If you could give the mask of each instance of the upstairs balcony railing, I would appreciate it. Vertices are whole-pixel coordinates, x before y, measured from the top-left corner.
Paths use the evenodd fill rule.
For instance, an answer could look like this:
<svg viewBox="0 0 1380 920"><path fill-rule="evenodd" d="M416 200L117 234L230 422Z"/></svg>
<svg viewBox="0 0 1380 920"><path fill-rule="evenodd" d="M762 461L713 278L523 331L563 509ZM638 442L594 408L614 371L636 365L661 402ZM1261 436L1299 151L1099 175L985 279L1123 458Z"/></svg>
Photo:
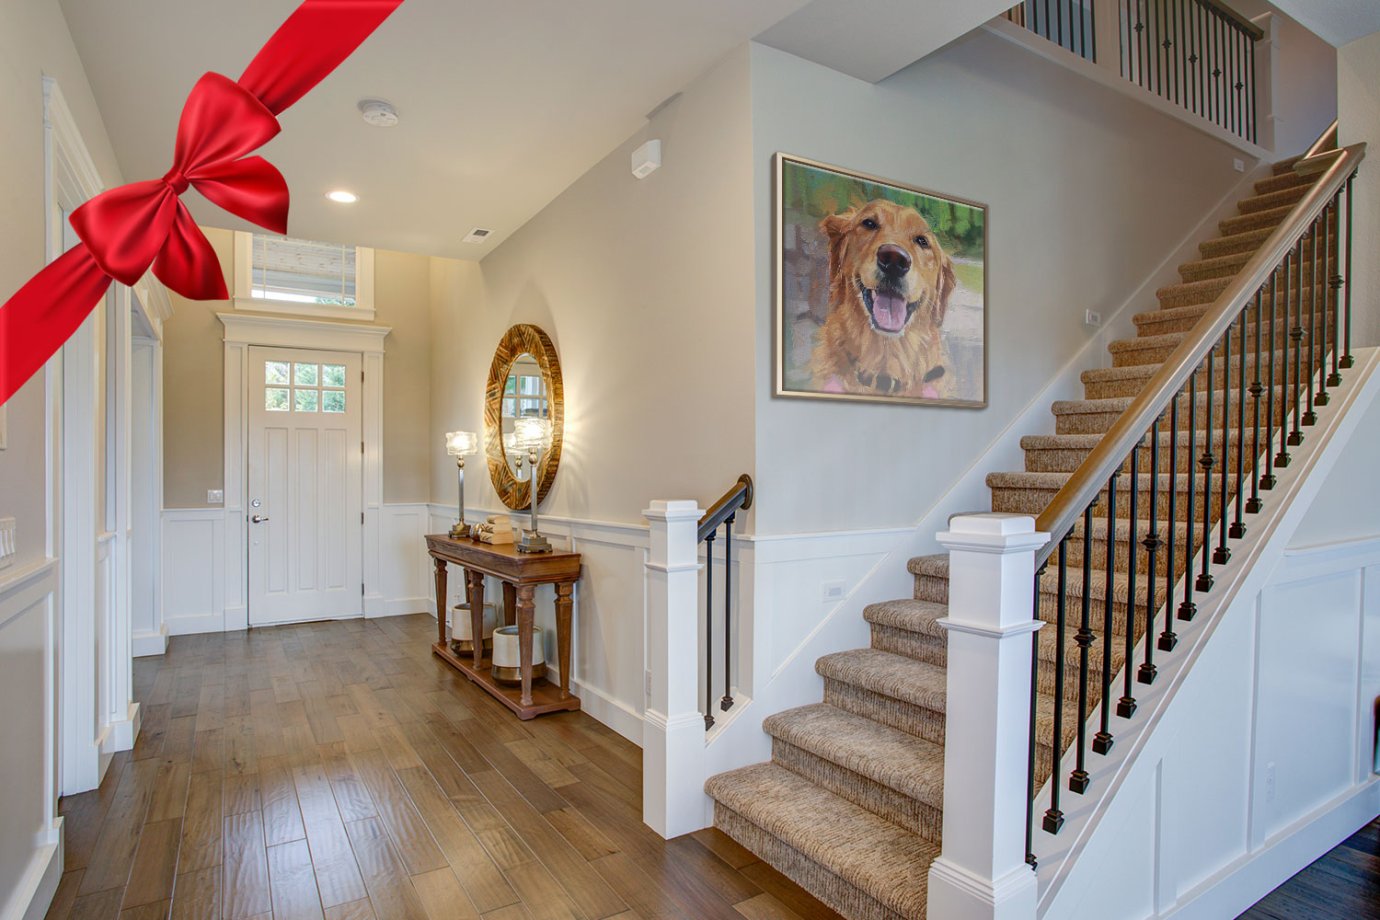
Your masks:
<svg viewBox="0 0 1380 920"><path fill-rule="evenodd" d="M1218 0L1028 0L1008 10L1003 17L1089 61L1117 67L1123 78L1251 143L1259 142L1256 61L1256 45L1265 35L1259 27Z"/></svg>

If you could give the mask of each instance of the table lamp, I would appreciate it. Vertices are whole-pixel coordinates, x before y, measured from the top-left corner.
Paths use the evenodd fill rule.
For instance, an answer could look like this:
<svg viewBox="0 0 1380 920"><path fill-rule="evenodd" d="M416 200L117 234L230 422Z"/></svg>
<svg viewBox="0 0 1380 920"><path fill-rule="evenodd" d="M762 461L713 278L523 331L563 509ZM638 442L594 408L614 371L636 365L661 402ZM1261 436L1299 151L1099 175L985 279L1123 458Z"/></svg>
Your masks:
<svg viewBox="0 0 1380 920"><path fill-rule="evenodd" d="M530 528L525 530L517 546L519 552L531 553L550 552L552 547L548 540L539 533L537 510L539 494L539 458L541 453L550 447L552 440L552 425L549 419L534 417L524 417L514 420L513 445L526 452L529 465L530 511Z"/></svg>
<svg viewBox="0 0 1380 920"><path fill-rule="evenodd" d="M478 438L476 433L467 431L446 432L446 445L447 453L456 458L458 478L458 519L456 524L451 530L449 535L451 539L461 539L470 535L469 525L465 522L464 505L464 476L465 458L476 453L478 448Z"/></svg>

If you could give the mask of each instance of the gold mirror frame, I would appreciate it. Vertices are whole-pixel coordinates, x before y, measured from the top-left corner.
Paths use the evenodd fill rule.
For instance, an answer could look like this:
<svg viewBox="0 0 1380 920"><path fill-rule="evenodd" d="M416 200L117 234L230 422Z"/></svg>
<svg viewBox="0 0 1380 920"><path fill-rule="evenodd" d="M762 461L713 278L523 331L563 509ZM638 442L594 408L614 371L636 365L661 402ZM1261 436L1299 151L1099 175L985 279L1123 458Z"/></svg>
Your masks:
<svg viewBox="0 0 1380 920"><path fill-rule="evenodd" d="M538 503L546 498L553 483L560 461L563 437L563 388L559 361L552 341L542 329L532 324L517 324L508 329L499 342L490 368L485 395L485 430L486 456L491 482L506 507L513 510L524 510L530 507L530 482L517 479L506 458L502 442L502 405L505 385L513 363L525 352L536 359L547 387L552 427L552 445L541 457Z"/></svg>

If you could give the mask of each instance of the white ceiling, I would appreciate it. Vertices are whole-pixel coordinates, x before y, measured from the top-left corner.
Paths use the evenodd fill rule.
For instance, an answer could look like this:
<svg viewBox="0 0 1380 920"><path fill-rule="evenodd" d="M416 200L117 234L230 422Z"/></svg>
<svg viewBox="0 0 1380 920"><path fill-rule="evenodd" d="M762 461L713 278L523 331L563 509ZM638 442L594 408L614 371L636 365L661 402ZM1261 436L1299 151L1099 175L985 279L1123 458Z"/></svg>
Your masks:
<svg viewBox="0 0 1380 920"><path fill-rule="evenodd" d="M261 152L285 174L293 194L289 231L292 236L470 259L480 258L643 124L643 115L709 68L722 55L805 4L800 0L408 0L348 61L280 118L285 130ZM177 117L190 86L208 69L236 78L274 29L297 6L297 0L60 0L127 182L161 176L169 166ZM356 102L370 96L394 102L402 123L390 129L371 128L357 114ZM210 225L249 228L190 192L185 199L198 220ZM340 206L323 198L332 188L348 188L361 196L356 205ZM484 244L462 244L461 237L478 225L495 231Z"/></svg>
<svg viewBox="0 0 1380 920"><path fill-rule="evenodd" d="M1275 6L1330 43L1337 47L1380 30L1380 0L1272 0Z"/></svg>

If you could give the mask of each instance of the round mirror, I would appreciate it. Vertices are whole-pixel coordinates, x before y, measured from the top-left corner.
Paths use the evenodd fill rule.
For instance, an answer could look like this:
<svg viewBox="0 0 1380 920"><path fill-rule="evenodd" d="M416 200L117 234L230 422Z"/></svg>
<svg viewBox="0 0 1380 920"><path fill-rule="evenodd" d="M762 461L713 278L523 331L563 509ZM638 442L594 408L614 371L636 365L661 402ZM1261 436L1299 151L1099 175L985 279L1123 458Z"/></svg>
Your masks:
<svg viewBox="0 0 1380 920"><path fill-rule="evenodd" d="M563 408L560 370L554 347L547 335L537 326L523 324L510 327L498 345L491 365L486 395L486 451L491 480L500 498L509 509L520 510L530 507L530 484L535 479L538 484L538 501L544 500L553 482L561 454ZM549 432L536 447L522 440L534 431ZM537 458L534 478L531 462L534 451Z"/></svg>

